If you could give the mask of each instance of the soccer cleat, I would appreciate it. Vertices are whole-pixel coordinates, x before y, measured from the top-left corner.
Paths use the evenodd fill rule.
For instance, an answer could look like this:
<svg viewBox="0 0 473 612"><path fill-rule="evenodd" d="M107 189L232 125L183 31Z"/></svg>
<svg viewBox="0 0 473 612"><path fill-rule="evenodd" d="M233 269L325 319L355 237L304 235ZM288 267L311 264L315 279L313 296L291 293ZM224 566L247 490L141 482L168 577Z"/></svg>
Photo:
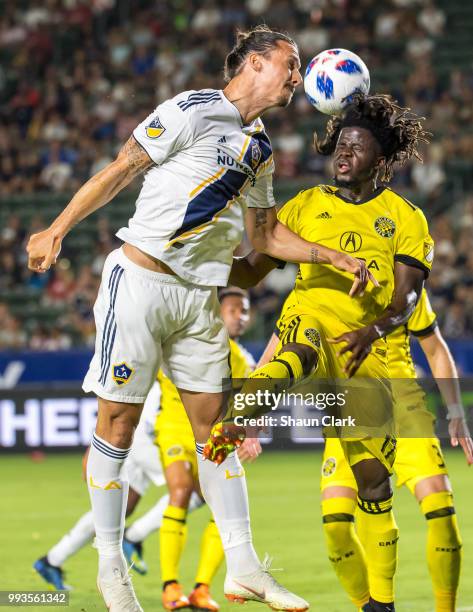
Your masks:
<svg viewBox="0 0 473 612"><path fill-rule="evenodd" d="M113 569L114 577L109 580L102 579L99 575L97 578L97 586L99 591L103 598L109 612L144 612L136 597L131 580L127 571L123 576L118 567Z"/></svg>
<svg viewBox="0 0 473 612"><path fill-rule="evenodd" d="M128 564L130 568L134 570L141 575L145 575L148 571L148 567L146 563L143 558L143 547L141 542L132 542L126 538L126 535L123 539L123 551Z"/></svg>
<svg viewBox="0 0 473 612"><path fill-rule="evenodd" d="M189 597L190 606L196 610L206 610L210 612L217 612L219 609L219 604L214 600L211 597L208 585L200 584L198 587L194 588Z"/></svg>
<svg viewBox="0 0 473 612"><path fill-rule="evenodd" d="M394 602L388 603L381 603L374 600L370 598L369 602L363 609L364 612L395 612Z"/></svg>
<svg viewBox="0 0 473 612"><path fill-rule="evenodd" d="M283 610L289 612L303 612L309 608L309 603L291 592L277 582L269 572L270 558L266 557L262 564L262 568L251 574L225 579L224 590L225 597L230 601L243 604L247 601L254 601L266 604L274 610Z"/></svg>
<svg viewBox="0 0 473 612"><path fill-rule="evenodd" d="M203 454L204 458L210 460L219 465L225 460L230 453L241 446L246 436L244 428L233 425L220 422L215 425L212 429L208 440L203 450Z"/></svg>
<svg viewBox="0 0 473 612"><path fill-rule="evenodd" d="M171 611L190 607L190 603L188 598L184 595L182 587L178 582L171 582L164 587L162 594L162 603L164 608Z"/></svg>
<svg viewBox="0 0 473 612"><path fill-rule="evenodd" d="M58 590L70 590L70 587L63 582L64 577L64 573L61 567L57 567L50 564L46 556L43 556L34 563L33 567L40 576L47 582L53 585Z"/></svg>

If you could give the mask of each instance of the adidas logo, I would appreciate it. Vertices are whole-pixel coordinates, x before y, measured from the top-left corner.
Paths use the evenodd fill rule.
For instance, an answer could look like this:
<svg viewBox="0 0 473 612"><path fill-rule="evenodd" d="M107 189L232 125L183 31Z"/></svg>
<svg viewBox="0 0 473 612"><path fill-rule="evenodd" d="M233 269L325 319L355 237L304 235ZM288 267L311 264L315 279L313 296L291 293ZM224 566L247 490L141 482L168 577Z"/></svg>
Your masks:
<svg viewBox="0 0 473 612"><path fill-rule="evenodd" d="M315 217L316 219L321 218L326 219L330 219L333 217L326 211L321 213Z"/></svg>
<svg viewBox="0 0 473 612"><path fill-rule="evenodd" d="M227 137L223 136L218 139L217 143L220 144L226 143L226 138Z"/></svg>

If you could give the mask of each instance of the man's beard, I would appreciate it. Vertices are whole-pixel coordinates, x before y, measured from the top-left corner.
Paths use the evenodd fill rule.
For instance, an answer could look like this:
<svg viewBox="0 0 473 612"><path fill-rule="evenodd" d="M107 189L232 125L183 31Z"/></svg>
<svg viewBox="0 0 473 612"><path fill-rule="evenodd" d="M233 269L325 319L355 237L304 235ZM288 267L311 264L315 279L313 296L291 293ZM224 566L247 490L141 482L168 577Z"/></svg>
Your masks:
<svg viewBox="0 0 473 612"><path fill-rule="evenodd" d="M344 187L349 189L353 189L354 188L359 187L360 184L358 180L353 179L349 180L338 180L336 176L336 174L333 178L333 179L335 186L339 187L340 188Z"/></svg>

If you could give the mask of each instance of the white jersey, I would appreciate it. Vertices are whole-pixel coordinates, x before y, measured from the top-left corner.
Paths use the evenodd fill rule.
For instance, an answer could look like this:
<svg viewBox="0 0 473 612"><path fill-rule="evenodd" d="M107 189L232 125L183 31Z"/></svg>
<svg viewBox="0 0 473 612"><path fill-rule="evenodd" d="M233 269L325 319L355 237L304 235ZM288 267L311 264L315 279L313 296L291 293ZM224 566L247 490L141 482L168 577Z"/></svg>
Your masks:
<svg viewBox="0 0 473 612"><path fill-rule="evenodd" d="M267 208L275 206L272 188L272 175L274 168L271 144L260 119L247 126L243 125L239 111L225 96L221 90L186 91L163 103L134 130L133 135L155 163L146 174L136 205L136 210L127 227L120 229L116 236L167 264L180 277L190 282L207 286L223 286L227 284L234 249L239 245L242 236L246 206Z"/></svg>

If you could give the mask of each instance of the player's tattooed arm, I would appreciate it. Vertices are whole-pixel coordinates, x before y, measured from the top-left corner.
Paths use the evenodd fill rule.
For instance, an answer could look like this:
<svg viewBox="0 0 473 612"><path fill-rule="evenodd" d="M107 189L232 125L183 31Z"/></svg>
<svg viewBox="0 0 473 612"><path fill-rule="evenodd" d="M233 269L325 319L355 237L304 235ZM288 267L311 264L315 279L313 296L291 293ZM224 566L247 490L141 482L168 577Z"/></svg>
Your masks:
<svg viewBox="0 0 473 612"><path fill-rule="evenodd" d="M132 135L121 149L116 159L92 177L80 188L66 207L47 229L31 236L27 246L28 258L28 267L37 272L45 272L51 265L55 263L60 251L62 240L71 229L82 220L109 202L117 194L127 186L139 174L151 166L154 163Z"/></svg>
<svg viewBox="0 0 473 612"><path fill-rule="evenodd" d="M122 148L118 156L122 156L125 158L129 174L134 178L135 177L149 168L153 163L149 155L133 136L131 136Z"/></svg>

